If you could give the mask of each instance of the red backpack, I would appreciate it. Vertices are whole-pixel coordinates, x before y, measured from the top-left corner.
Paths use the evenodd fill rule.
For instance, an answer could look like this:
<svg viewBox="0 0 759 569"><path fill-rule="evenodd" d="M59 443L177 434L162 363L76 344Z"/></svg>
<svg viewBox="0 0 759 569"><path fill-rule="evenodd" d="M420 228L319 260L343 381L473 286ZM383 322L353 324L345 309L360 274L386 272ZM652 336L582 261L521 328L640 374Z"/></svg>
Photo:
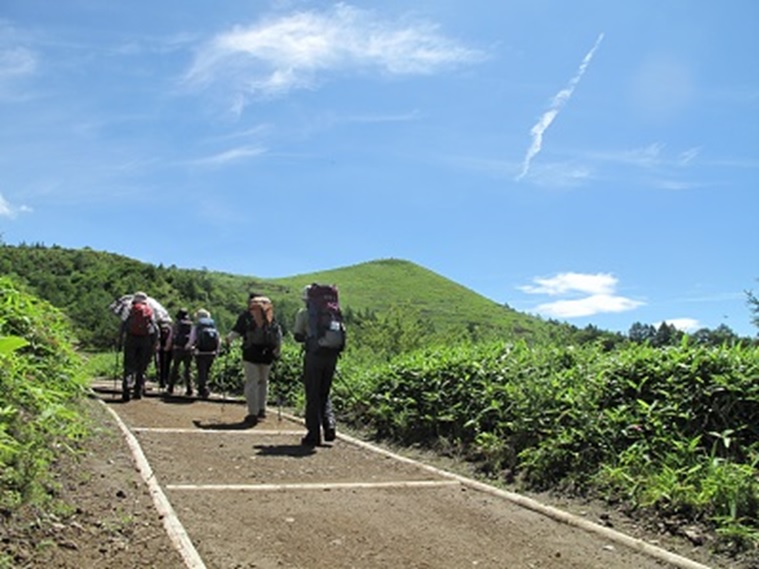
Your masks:
<svg viewBox="0 0 759 569"><path fill-rule="evenodd" d="M137 336L148 336L152 331L153 309L146 303L133 303L130 310L129 321L129 334Z"/></svg>

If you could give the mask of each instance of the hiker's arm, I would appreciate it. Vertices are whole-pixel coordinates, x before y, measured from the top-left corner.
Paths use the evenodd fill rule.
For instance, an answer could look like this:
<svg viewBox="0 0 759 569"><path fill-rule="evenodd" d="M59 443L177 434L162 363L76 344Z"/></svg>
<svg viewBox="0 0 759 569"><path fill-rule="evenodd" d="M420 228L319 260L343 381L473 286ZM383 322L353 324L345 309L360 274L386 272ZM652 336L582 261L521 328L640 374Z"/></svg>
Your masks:
<svg viewBox="0 0 759 569"><path fill-rule="evenodd" d="M276 327L276 342L275 346L273 350L273 355L275 359L279 359L281 355L282 335L282 328L277 322Z"/></svg>
<svg viewBox="0 0 759 569"><path fill-rule="evenodd" d="M293 333L294 339L298 342L305 342L307 334L307 323L308 313L304 310L300 310L296 315L295 323L293 327Z"/></svg>
<svg viewBox="0 0 759 569"><path fill-rule="evenodd" d="M226 335L225 339L225 343L228 345L238 338L242 337L245 332L246 327L246 323L245 314L240 314L237 319L231 331Z"/></svg>

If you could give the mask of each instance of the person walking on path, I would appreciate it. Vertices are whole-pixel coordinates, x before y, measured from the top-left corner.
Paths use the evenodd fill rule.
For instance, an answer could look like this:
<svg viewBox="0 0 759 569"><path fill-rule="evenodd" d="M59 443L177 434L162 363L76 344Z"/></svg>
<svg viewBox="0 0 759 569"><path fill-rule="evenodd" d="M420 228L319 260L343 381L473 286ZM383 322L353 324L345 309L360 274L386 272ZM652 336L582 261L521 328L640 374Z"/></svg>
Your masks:
<svg viewBox="0 0 759 569"><path fill-rule="evenodd" d="M245 380L244 393L247 405L247 412L245 423L252 426L265 417L268 392L268 381L272 364L280 355L282 335L281 328L274 317L274 311L271 299L251 292L248 299L248 309L240 313L234 326L224 339L227 345L242 337L242 357Z"/></svg>
<svg viewBox="0 0 759 569"><path fill-rule="evenodd" d="M153 311L147 300L147 295L143 292L136 292L133 297L129 315L122 323L119 336L119 347L123 349L123 358L124 364L122 384L122 400L126 402L132 398L141 399L144 392L146 371L154 353L157 340L158 328Z"/></svg>
<svg viewBox="0 0 759 569"><path fill-rule="evenodd" d="M183 368L183 379L186 389L186 395L192 395L191 371L192 359L192 346L190 343L190 336L193 326L193 322L187 309L182 308L177 312L172 334L172 366L167 391L169 394L173 394L175 386L179 378L180 372L180 368Z"/></svg>
<svg viewBox="0 0 759 569"><path fill-rule="evenodd" d="M210 371L214 361L220 350L221 340L218 331L209 311L201 308L195 313L196 321L191 330L189 342L193 349L196 364L198 395L205 399L210 396L209 383Z"/></svg>
<svg viewBox="0 0 759 569"><path fill-rule="evenodd" d="M304 381L306 401L305 420L307 434L301 441L302 446L320 446L322 429L326 443L336 439L336 424L330 396L331 388L339 356L345 344L345 331L338 303L336 287L313 284L303 288L302 300L307 304L297 312L293 329L294 338L298 342L303 343L305 348L303 377Z"/></svg>

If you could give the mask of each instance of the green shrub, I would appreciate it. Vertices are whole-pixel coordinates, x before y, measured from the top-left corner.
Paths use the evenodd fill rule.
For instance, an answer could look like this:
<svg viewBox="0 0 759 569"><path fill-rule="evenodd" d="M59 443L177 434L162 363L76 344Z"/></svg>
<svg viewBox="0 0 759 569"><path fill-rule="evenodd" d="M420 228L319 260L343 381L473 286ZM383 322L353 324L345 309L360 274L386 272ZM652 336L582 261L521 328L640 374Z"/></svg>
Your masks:
<svg viewBox="0 0 759 569"><path fill-rule="evenodd" d="M484 342L430 347L370 365L354 365L349 355L341 366L349 371L349 381L337 383L333 394L342 419L371 428L377 437L434 447L443 441L489 472L499 472L506 468L518 474L521 483L533 489L559 488L626 500L634 507L653 508L662 515L687 515L730 535L755 536L759 531L759 481L755 478L759 455L759 347L711 347L687 345L662 349L632 344L610 352L595 346L529 346L523 343Z"/></svg>
<svg viewBox="0 0 759 569"><path fill-rule="evenodd" d="M58 310L48 304L20 291L9 278L0 278L0 507L11 507L23 502L40 498L44 495L45 474L54 454L54 447L66 446L86 432L86 427L74 408L75 401L86 391L86 382L81 372L81 363L73 348L73 339L68 323Z"/></svg>

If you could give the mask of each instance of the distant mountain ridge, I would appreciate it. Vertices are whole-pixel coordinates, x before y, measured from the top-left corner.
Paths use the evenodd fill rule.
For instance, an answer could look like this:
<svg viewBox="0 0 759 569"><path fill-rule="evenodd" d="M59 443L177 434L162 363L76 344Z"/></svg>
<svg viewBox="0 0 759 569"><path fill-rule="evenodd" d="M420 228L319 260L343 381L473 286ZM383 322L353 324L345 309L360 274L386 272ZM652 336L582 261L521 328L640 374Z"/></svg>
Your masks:
<svg viewBox="0 0 759 569"><path fill-rule="evenodd" d="M430 321L435 329L442 332L460 327L475 330L480 334L516 337L550 336L563 327L503 306L455 282L410 261L397 259L381 259L329 270L271 279L200 269L189 269L144 263L119 254L85 249L67 249L56 246L32 245L11 246L3 244L0 248L0 271L27 285L36 295L61 309L70 316L84 344L100 348L112 343L117 320L103 316L108 304L120 295L142 289L161 301L172 315L180 306L195 310L200 307L210 308L221 328L230 328L250 291L269 295L276 304L279 316L286 327L301 304L301 289L312 282L336 283L341 293L341 304L349 311L381 312L397 305L411 307L410 312Z"/></svg>
<svg viewBox="0 0 759 569"><path fill-rule="evenodd" d="M408 305L443 329L461 326L477 326L485 330L513 333L530 333L545 323L536 318L499 304L441 275L410 261L392 258L375 260L340 268L283 278L271 279L271 282L299 292L307 283L318 282L336 284L341 294L341 303L354 310L380 311L392 304Z"/></svg>

